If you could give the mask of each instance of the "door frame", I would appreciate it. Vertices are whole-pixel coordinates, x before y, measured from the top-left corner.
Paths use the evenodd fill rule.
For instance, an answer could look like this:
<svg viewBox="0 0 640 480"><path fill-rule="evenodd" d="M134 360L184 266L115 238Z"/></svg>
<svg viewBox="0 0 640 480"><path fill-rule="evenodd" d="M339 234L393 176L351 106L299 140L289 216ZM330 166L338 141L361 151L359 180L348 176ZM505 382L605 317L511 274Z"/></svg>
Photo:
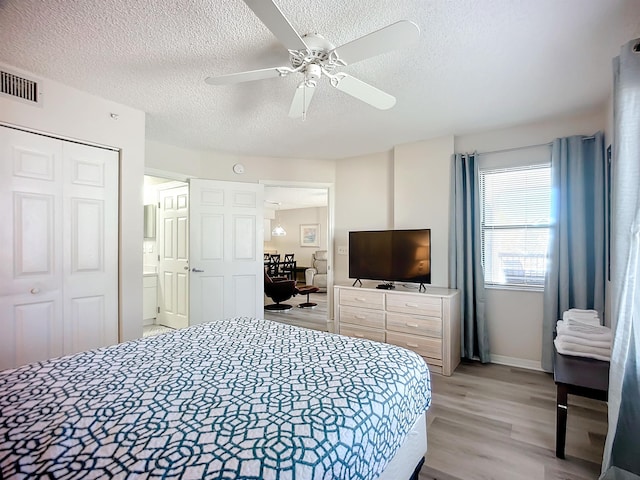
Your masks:
<svg viewBox="0 0 640 480"><path fill-rule="evenodd" d="M327 189L327 254L329 259L327 273L327 326L333 331L334 327L333 310L333 294L334 276L333 272L334 268L333 261L334 217L335 196L335 183L327 182L286 181L284 180L259 180L258 183L262 184L266 187L302 188Z"/></svg>

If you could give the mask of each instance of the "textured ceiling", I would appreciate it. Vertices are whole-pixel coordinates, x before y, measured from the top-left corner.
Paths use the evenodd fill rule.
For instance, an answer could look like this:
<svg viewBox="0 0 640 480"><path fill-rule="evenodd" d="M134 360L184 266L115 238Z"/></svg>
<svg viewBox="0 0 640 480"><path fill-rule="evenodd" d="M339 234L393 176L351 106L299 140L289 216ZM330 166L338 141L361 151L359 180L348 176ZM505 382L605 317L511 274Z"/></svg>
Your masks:
<svg viewBox="0 0 640 480"><path fill-rule="evenodd" d="M241 0L210 0L134 2L127 0L0 0L0 61L147 112L147 138L186 147L248 155L315 158L339 158L387 150L394 145L449 134L458 135L576 113L604 104L611 90L611 61L624 43L640 35L640 0L361 0L352 3L341 0L275 0L299 34L318 32L337 46L401 19L413 20L423 32L417 44L345 67L344 71L397 97L397 105L389 111L377 110L321 82L304 121L287 117L298 78L284 77L234 85L208 86L204 77L289 64L287 51Z"/></svg>

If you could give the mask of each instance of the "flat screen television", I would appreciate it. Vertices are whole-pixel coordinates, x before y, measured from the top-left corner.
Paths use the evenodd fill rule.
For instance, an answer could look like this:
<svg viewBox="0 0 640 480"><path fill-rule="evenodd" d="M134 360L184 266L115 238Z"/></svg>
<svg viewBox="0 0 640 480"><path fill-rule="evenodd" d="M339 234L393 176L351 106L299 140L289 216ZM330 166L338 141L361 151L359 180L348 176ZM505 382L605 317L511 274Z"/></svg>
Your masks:
<svg viewBox="0 0 640 480"><path fill-rule="evenodd" d="M421 289L427 284L431 284L430 255L431 246L430 237L430 229L406 230L349 231L349 277L355 279L354 285L362 279L379 280L384 282L377 288L393 288L393 282L406 282L419 283Z"/></svg>

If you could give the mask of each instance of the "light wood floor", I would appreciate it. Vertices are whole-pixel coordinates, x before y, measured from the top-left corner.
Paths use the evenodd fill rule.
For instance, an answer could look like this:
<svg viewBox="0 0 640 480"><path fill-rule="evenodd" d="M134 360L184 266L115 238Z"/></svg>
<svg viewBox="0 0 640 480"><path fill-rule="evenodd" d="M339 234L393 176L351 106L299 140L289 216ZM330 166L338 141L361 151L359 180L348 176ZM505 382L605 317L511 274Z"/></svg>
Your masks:
<svg viewBox="0 0 640 480"><path fill-rule="evenodd" d="M555 385L550 374L492 364L464 363L459 366L451 377L432 375L432 404L427 417L428 450L425 464L419 476L419 480L482 480L486 479L507 480L589 480L598 479L607 426L606 403L570 395L569 402L566 449L566 460L556 459L555 454Z"/></svg>
<svg viewBox="0 0 640 480"><path fill-rule="evenodd" d="M270 320L288 324L307 328L311 328L322 331L331 331L332 327L332 323L327 322L327 293L318 292L309 295L309 301L318 304L313 308L298 308L298 305L307 301L307 295L297 295L282 303L292 305L293 308L287 311L279 312L264 310L264 318ZM265 297L265 305L273 303L270 298Z"/></svg>

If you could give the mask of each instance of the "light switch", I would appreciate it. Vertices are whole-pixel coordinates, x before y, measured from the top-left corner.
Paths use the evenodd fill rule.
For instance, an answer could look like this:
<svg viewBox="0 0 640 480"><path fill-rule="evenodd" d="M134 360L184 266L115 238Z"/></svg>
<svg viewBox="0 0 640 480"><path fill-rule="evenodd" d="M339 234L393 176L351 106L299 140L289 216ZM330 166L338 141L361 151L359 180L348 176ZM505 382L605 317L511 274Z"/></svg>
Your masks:
<svg viewBox="0 0 640 480"><path fill-rule="evenodd" d="M348 247L344 246L338 246L337 251L338 254L341 255L347 255L348 253Z"/></svg>

